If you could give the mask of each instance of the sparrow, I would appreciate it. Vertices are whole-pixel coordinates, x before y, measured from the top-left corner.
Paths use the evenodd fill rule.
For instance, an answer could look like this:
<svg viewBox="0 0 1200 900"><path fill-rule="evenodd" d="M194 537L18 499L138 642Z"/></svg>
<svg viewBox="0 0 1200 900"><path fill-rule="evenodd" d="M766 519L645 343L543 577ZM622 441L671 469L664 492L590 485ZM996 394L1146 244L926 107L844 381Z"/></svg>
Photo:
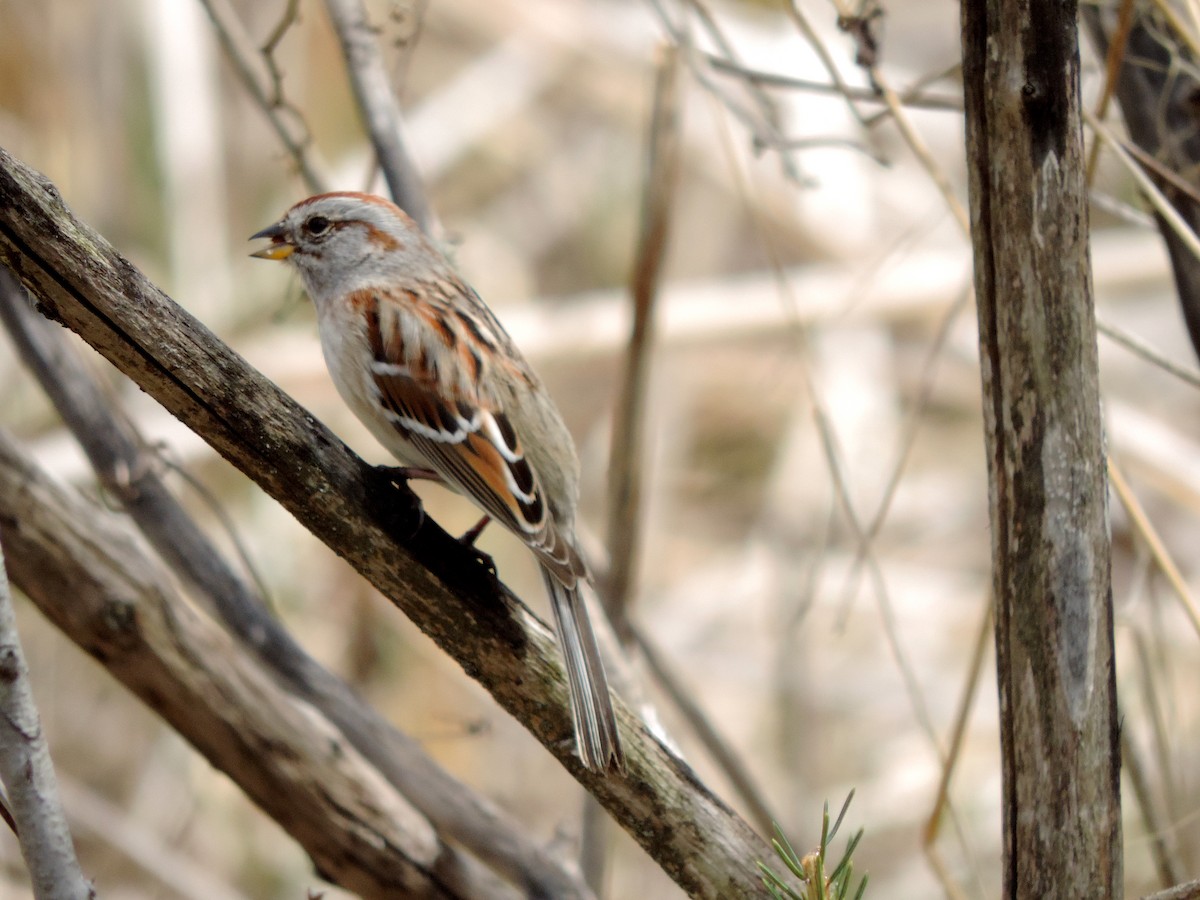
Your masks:
<svg viewBox="0 0 1200 900"><path fill-rule="evenodd" d="M343 192L313 196L292 206L279 221L251 236L271 243L251 256L288 262L296 268L315 307L323 355L333 381L344 401L386 449L416 475L433 475L472 501L489 517L517 536L535 554L548 592L566 668L577 753L586 768L622 769L624 758L604 667L581 591L591 578L574 533L580 468L571 437L548 392L493 313L408 215L386 199L361 193Z"/></svg>

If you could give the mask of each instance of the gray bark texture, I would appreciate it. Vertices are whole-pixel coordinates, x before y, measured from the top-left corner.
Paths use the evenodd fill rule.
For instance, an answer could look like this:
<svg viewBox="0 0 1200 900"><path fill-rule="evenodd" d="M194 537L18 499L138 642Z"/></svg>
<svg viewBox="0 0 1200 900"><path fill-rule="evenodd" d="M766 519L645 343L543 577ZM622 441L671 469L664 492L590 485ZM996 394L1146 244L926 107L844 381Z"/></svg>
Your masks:
<svg viewBox="0 0 1200 900"><path fill-rule="evenodd" d="M967 1L962 4L968 165L990 494L1003 774L1004 896L1118 898L1122 892L1119 762L1106 482L1088 246L1087 197L1082 158L1076 4L1042 0Z"/></svg>
<svg viewBox="0 0 1200 900"><path fill-rule="evenodd" d="M88 900L95 895L81 872L58 792L57 781L30 684L29 673L19 638L3 553L0 549L0 777L7 792L7 802L37 900Z"/></svg>

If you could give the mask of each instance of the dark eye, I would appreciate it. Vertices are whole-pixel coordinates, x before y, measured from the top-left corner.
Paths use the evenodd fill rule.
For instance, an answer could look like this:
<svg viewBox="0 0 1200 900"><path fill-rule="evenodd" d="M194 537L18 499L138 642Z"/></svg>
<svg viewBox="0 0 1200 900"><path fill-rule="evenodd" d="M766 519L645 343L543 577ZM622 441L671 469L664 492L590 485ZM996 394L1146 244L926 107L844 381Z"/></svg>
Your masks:
<svg viewBox="0 0 1200 900"><path fill-rule="evenodd" d="M322 216L313 216L306 221L304 225L304 229L310 236L319 237L326 233L330 229L331 225L329 220Z"/></svg>

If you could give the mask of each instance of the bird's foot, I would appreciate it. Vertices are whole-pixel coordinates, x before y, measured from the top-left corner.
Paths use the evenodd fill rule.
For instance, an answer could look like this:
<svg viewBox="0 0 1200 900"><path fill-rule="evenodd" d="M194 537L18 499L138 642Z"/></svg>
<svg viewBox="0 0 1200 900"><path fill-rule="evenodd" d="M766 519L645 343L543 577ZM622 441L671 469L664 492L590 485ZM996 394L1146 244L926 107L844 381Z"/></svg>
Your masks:
<svg viewBox="0 0 1200 900"><path fill-rule="evenodd" d="M491 521L491 515L484 514L476 524L465 532L459 537L459 541L466 546L473 547L483 531Z"/></svg>

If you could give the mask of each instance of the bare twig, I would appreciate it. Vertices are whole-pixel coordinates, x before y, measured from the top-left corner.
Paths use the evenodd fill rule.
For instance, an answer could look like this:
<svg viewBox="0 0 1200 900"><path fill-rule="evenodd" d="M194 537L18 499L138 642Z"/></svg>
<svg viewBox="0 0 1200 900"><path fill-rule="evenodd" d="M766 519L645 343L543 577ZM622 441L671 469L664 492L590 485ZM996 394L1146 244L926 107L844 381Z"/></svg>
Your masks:
<svg viewBox="0 0 1200 900"><path fill-rule="evenodd" d="M785 138L775 145L776 149L796 150L822 148L832 148L850 150L866 156L874 162L884 166L888 165L888 160L879 152L856 140L845 138L823 136L825 137L791 138Z"/></svg>
<svg viewBox="0 0 1200 900"><path fill-rule="evenodd" d="M588 892L578 877L532 842L524 830L495 805L451 777L427 755L415 741L390 725L345 683L318 664L265 609L257 596L233 571L160 480L157 466L138 435L110 411L110 404L66 342L63 331L33 313L10 273L0 268L0 319L7 327L26 365L33 371L84 450L109 494L116 497L163 559L225 625L288 689L322 712L373 765L448 838L461 845L516 884L527 885L553 896L582 897Z"/></svg>
<svg viewBox="0 0 1200 900"><path fill-rule="evenodd" d="M1093 116L1087 109L1082 110L1084 120L1095 133L1110 149L1134 179L1149 202L1191 254L1200 258L1200 240L1190 225L1144 170L1143 166L1134 161L1122 142L1115 137L1107 127Z"/></svg>
<svg viewBox="0 0 1200 900"><path fill-rule="evenodd" d="M355 98L393 199L429 234L435 225L422 182L404 141L400 110L390 83L375 33L368 22L367 12L362 0L326 0L325 4L342 49Z"/></svg>
<svg viewBox="0 0 1200 900"><path fill-rule="evenodd" d="M1121 734L1122 769L1132 788L1135 800L1144 820L1149 839L1151 856L1158 871L1160 883L1169 886L1177 883L1181 876L1177 862L1168 845L1161 814L1151 793L1147 775L1147 768L1140 751L1133 739L1131 730L1123 727Z"/></svg>
<svg viewBox="0 0 1200 900"><path fill-rule="evenodd" d="M804 389L811 405L813 419L828 467L837 506L851 529L856 543L867 566L887 643L905 684L914 715L939 757L943 756L937 733L911 663L898 633L886 580L854 505L833 426L818 390L803 351L806 334L797 316L791 323L801 351L797 356ZM764 230L764 242L773 266L778 291L793 310L798 308L795 292L779 258L777 249ZM732 161L735 155L727 147L727 154Z"/></svg>
<svg viewBox="0 0 1200 900"><path fill-rule="evenodd" d="M227 56L251 97L263 111L311 193L321 193L328 189L312 153L310 135L301 112L285 98L282 86L282 75L274 61L273 51L295 19L296 3L292 0L279 24L262 51L258 49L228 0L200 0L208 13Z"/></svg>
<svg viewBox="0 0 1200 900"><path fill-rule="evenodd" d="M752 69L715 54L703 54L712 68L762 86L845 96L857 101L881 104L886 100L874 89L827 82L822 82ZM911 89L900 95L901 102L907 107L962 113L962 97L926 94L919 89Z"/></svg>
<svg viewBox="0 0 1200 900"><path fill-rule="evenodd" d="M1095 117L1101 121L1106 119L1110 103L1116 91L1125 52L1133 20L1134 6L1133 0L1122 0L1116 28L1110 40L1105 59L1105 76L1101 95L1096 104ZM1090 186L1094 181L1099 154L1100 142L1098 136L1094 136L1089 152L1086 167L1086 178Z"/></svg>
<svg viewBox="0 0 1200 900"><path fill-rule="evenodd" d="M1200 191L1188 181L1187 177L1172 169L1137 144L1123 139L1121 145L1131 157L1135 159L1161 181L1164 188L1174 192L1178 192L1179 196L1194 202L1200 202Z"/></svg>
<svg viewBox="0 0 1200 900"><path fill-rule="evenodd" d="M887 518L906 467L916 443L933 392L935 371L947 346L952 328L961 313L968 308L971 292L967 288L947 309L941 319L923 364L918 395L902 436L900 450L876 510L864 532L864 539L856 549L850 577L847 581L847 597L851 596L866 551L878 536Z"/></svg>
<svg viewBox="0 0 1200 900"><path fill-rule="evenodd" d="M777 110L774 103L761 87L748 80L744 82L755 108L751 109L732 95L727 85L714 77L695 47L688 17L682 15L680 23L673 20L661 0L652 0L651 4L671 39L681 51L682 58L700 85L721 103L725 109L746 127L751 134L756 149L777 148L785 176L798 183L805 183L790 150L781 147L784 140L779 128ZM716 45L736 65L740 65L731 45L708 10L700 4L689 0L688 5L693 8Z"/></svg>
<svg viewBox="0 0 1200 900"><path fill-rule="evenodd" d="M35 897L41 900L85 900L95 895L79 867L61 803L50 756L29 681L29 674L19 639L2 547L0 547L0 776L7 791L9 808L19 831L21 849L30 873Z"/></svg>
<svg viewBox="0 0 1200 900"><path fill-rule="evenodd" d="M1121 346L1153 365L1194 387L1200 388L1200 373L1193 368L1183 366L1169 359L1151 345L1132 334L1102 320L1097 321L1097 331Z"/></svg>
<svg viewBox="0 0 1200 900"><path fill-rule="evenodd" d="M1125 510L1137 533L1142 536L1152 557L1174 592L1188 621L1200 637L1200 613L1185 580L1122 473L1115 459L1111 455L1106 459L1109 483Z"/></svg>
<svg viewBox="0 0 1200 900"><path fill-rule="evenodd" d="M907 108L932 108L921 102L921 98L934 99L924 93L925 88L929 85L941 80L961 75L961 63L957 61L943 70L932 72L918 79L899 94L900 101ZM863 122L864 126L871 129L891 115L890 109L884 109L866 117ZM961 97L944 99L951 100L956 104L955 109L961 112L962 108L962 102ZM879 97L881 103L885 98Z"/></svg>
<svg viewBox="0 0 1200 900"><path fill-rule="evenodd" d="M694 10L702 28L707 33L724 56L736 63L740 61L732 43L726 35L715 17L702 0L684 0ZM769 145L775 146L780 136L778 108L774 100L757 85L750 83L748 87L750 96L765 127ZM782 149L779 154L785 174L797 184L803 180L792 153Z"/></svg>
<svg viewBox="0 0 1200 900"><path fill-rule="evenodd" d="M1171 261L1178 298L1194 351L1200 355L1200 262L1194 237L1189 235L1200 228L1200 209L1190 185L1200 157L1200 134L1196 133L1195 99L1200 80L1193 4L1189 24L1178 15L1175 1L1157 0L1152 3L1125 4L1118 16L1096 4L1081 4L1080 14L1094 41L1110 60L1115 56L1112 47L1125 43L1115 91L1123 112L1123 123L1134 143L1154 162L1149 175L1136 167L1129 168L1156 211L1157 224ZM1096 136L1109 145L1122 163L1130 165L1121 144L1096 125ZM1164 171L1182 174L1183 191L1178 177L1164 178ZM1153 181L1161 191L1151 193L1144 183ZM1092 123L1101 119L1085 111Z"/></svg>
<svg viewBox="0 0 1200 900"><path fill-rule="evenodd" d="M845 99L849 109L856 120L862 123L863 117L854 102L854 94L849 89L843 78L831 53L803 11L795 0L788 0L787 10L797 28L808 42L820 60L837 89L837 93Z"/></svg>
<svg viewBox="0 0 1200 900"><path fill-rule="evenodd" d="M666 45L659 65L651 123L649 155L643 198L641 230L631 281L633 312L631 332L613 418L608 491L608 547L610 563L605 601L621 640L628 641L628 611L640 545L640 529L644 412L653 335L654 311L663 263L667 252L670 214L679 165L679 61L675 47Z"/></svg>
<svg viewBox="0 0 1200 900"><path fill-rule="evenodd" d="M954 721L946 757L942 764L941 773L933 807L922 831L922 847L931 866L951 900L963 900L965 894L948 869L937 845L943 815L949 808L950 785L966 733L969 718L979 686L984 660L992 631L993 606L989 598L967 669L967 676Z"/></svg>

